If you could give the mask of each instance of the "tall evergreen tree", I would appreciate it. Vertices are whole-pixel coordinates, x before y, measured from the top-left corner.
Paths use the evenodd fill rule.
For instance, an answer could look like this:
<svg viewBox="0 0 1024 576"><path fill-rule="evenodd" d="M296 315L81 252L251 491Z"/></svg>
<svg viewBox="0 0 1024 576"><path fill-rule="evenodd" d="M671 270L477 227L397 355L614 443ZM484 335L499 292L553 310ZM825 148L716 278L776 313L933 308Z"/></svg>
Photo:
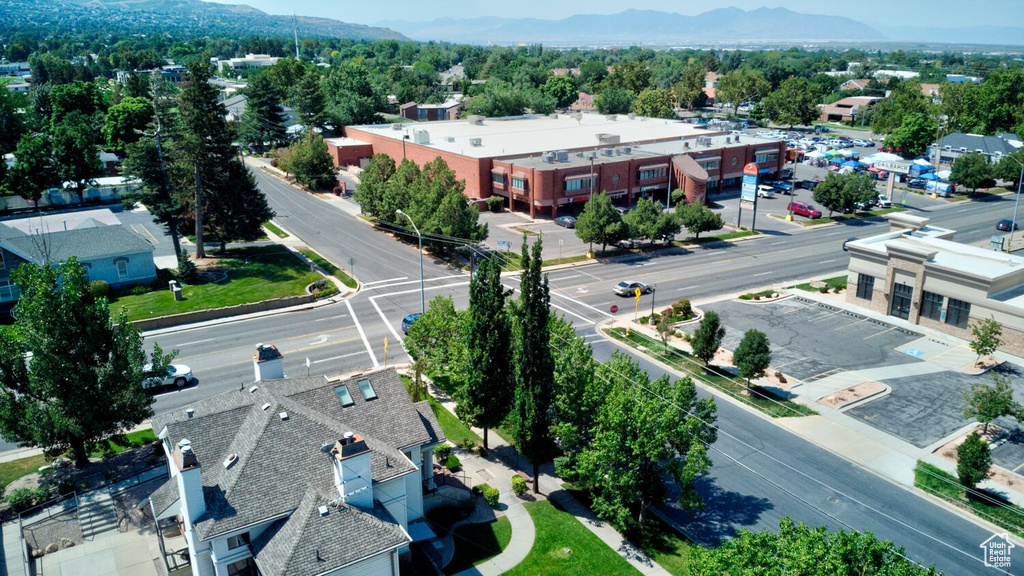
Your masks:
<svg viewBox="0 0 1024 576"><path fill-rule="evenodd" d="M517 450L532 463L533 471L533 491L539 494L539 468L541 463L551 460L558 454L552 431L553 423L552 407L554 391L554 361L548 336L550 309L550 297L547 277L541 274L542 261L541 257L542 241L538 239L530 249L524 236L522 251L522 266L520 296L514 311L516 326L514 350L515 389L512 433Z"/></svg>
<svg viewBox="0 0 1024 576"><path fill-rule="evenodd" d="M291 101L299 117L300 122L308 128L318 127L322 129L324 125L325 100L319 75L313 71L308 71L294 87L292 91Z"/></svg>
<svg viewBox="0 0 1024 576"><path fill-rule="evenodd" d="M106 298L94 299L88 292L83 268L72 258L55 268L48 265L22 264L11 274L22 293L14 312L19 328L15 333L0 331L0 430L4 437L27 446L38 446L52 452L70 450L77 466L88 465L89 445L131 428L152 415L151 399L142 388L146 358L140 333L127 319L124 309L112 320ZM157 346L153 356L153 374L164 372L173 355L164 355ZM28 351L33 355L26 363L25 355Z"/></svg>
<svg viewBox="0 0 1024 576"><path fill-rule="evenodd" d="M246 97L246 106L240 121L239 138L241 142L262 153L266 150L268 144L272 147L285 140L284 114L282 108L282 93L267 73L252 76L243 92Z"/></svg>
<svg viewBox="0 0 1024 576"><path fill-rule="evenodd" d="M254 178L245 165L235 158L226 163L216 177L210 180L208 189L209 193L205 206L206 216L204 226L212 239L220 243L220 251L225 252L227 242L234 241L253 242L263 235L262 224L276 215L269 206L265 196L259 189Z"/></svg>
<svg viewBox="0 0 1024 576"><path fill-rule="evenodd" d="M469 368L465 377L465 384L456 394L458 402L456 411L462 419L483 429L484 449L488 448L488 430L501 424L507 415L514 396L514 381L511 362L512 328L505 306L505 299L510 294L501 283L500 268L493 257L481 261L470 283L469 325L467 335L467 346L469 354Z"/></svg>
<svg viewBox="0 0 1024 576"><path fill-rule="evenodd" d="M396 168L394 161L389 155L378 153L371 158L366 168L362 173L360 184L354 195L354 199L360 204L361 210L364 214L389 221L393 218L385 217L381 211L387 183L395 172Z"/></svg>

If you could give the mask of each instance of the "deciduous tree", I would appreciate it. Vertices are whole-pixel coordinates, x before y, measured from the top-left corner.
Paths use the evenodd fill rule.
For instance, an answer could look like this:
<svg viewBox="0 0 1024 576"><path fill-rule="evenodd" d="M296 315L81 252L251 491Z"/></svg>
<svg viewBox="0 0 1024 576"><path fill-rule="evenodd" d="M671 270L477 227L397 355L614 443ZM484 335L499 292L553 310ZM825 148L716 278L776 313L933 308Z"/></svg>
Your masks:
<svg viewBox="0 0 1024 576"><path fill-rule="evenodd" d="M720 77L716 91L716 103L729 103L733 108L734 115L738 113L738 108L745 102L758 101L771 91L771 86L757 70L742 68L725 73Z"/></svg>
<svg viewBox="0 0 1024 576"><path fill-rule="evenodd" d="M37 205L43 193L50 188L60 184L60 179L55 167L52 155L52 143L48 134L43 133L31 135L26 134L21 137L15 152L16 161L10 172L9 179L11 188L17 193Z"/></svg>
<svg viewBox="0 0 1024 576"><path fill-rule="evenodd" d="M610 86L603 89L595 99L594 103L597 110L603 114L624 114L630 112L633 106L634 102L636 96L627 89L616 86Z"/></svg>
<svg viewBox="0 0 1024 576"><path fill-rule="evenodd" d="M957 157L953 163L950 180L955 183L970 189L973 195L978 188L984 186L993 180L994 173L993 168L986 157L976 152L971 152Z"/></svg>
<svg viewBox="0 0 1024 576"><path fill-rule="evenodd" d="M978 483L987 478L992 464L991 452L988 443L975 430L957 447L957 475L960 482L965 488L972 490L976 488Z"/></svg>
<svg viewBox="0 0 1024 576"><path fill-rule="evenodd" d="M53 165L59 179L63 182L72 184L72 188L78 196L79 202L82 203L85 189L101 175L103 168L99 158L96 138L97 134L90 118L78 111L73 111L63 116L62 120L52 127L52 143Z"/></svg>
<svg viewBox="0 0 1024 576"><path fill-rule="evenodd" d="M719 315L713 311L706 311L690 340L693 355L704 362L705 366L710 366L711 361L717 352L726 333L725 327L721 326Z"/></svg>
<svg viewBox="0 0 1024 576"><path fill-rule="evenodd" d="M637 239L644 238L653 240L654 236L654 228L661 210L661 204L646 198L640 198L637 202L633 209L621 218L626 225L630 239Z"/></svg>
<svg viewBox="0 0 1024 576"><path fill-rule="evenodd" d="M969 344L970 348L978 355L977 361L981 359L981 357L993 354L998 348L1003 343L1001 339L1002 333L1002 325L992 317L982 320L971 327L972 339Z"/></svg>
<svg viewBox="0 0 1024 576"><path fill-rule="evenodd" d="M629 231L621 216L612 203L610 198L603 192L594 196L593 201L588 202L577 220L575 228L576 235L584 242L601 244L603 253L608 244L613 244L627 237Z"/></svg>
<svg viewBox="0 0 1024 576"><path fill-rule="evenodd" d="M595 417L606 395L605 383L595 378L596 362L593 358L591 346L577 333L574 326L562 318L552 317L549 324L551 340L551 348L554 360L555 391L553 405L555 425L555 434L561 454L555 460L555 466L559 475L569 481L579 481L577 464L580 453L592 443Z"/></svg>
<svg viewBox="0 0 1024 576"><path fill-rule="evenodd" d="M937 127L935 122L926 115L919 113L913 113L904 117L900 125L887 136L884 142L886 147L895 149L898 153L907 158L920 156L935 139Z"/></svg>
<svg viewBox="0 0 1024 576"><path fill-rule="evenodd" d="M430 373L456 375L455 382L461 384L467 349L465 345L465 337L466 317L464 313L457 312L451 297L439 296L430 301L426 311L412 324L404 343L411 357L426 360L426 371Z"/></svg>
<svg viewBox="0 0 1024 576"><path fill-rule="evenodd" d="M557 108L566 108L575 102L579 96L572 78L569 76L550 76L545 82L541 89L545 93L555 99Z"/></svg>
<svg viewBox="0 0 1024 576"><path fill-rule="evenodd" d="M971 385L969 389L962 392L963 413L965 418L973 418L983 424L982 434L987 434L987 430L990 423L997 418L1004 416L1013 416L1019 419L1022 415L1022 406L1013 397L1013 391L1010 385L1009 379L996 374L994 378L994 383L990 386L980 382Z"/></svg>
<svg viewBox="0 0 1024 576"><path fill-rule="evenodd" d="M806 79L795 76L791 76L782 82L777 89L766 96L760 103L764 112L768 119L777 124L790 126L799 125L810 125L819 115L817 105L819 96Z"/></svg>
<svg viewBox="0 0 1024 576"><path fill-rule="evenodd" d="M466 330L466 347L468 351L468 368L464 376L465 382L456 393L457 404L456 411L462 420L483 429L484 449L488 448L488 430L501 424L509 412L514 396L514 380L511 362L512 340L511 321L507 314L505 300L512 292L505 289L500 276L501 269L493 257L481 261L470 281L470 297L468 326Z"/></svg>
<svg viewBox="0 0 1024 576"><path fill-rule="evenodd" d="M364 214L389 221L393 219L389 216L384 216L380 210L385 193L386 186L389 180L394 173L396 168L394 160L386 154L379 153L372 156L367 166L362 172L359 186L354 195L354 199L360 204L361 210Z"/></svg>
<svg viewBox="0 0 1024 576"><path fill-rule="evenodd" d="M14 151L18 144L21 137L25 132L25 125L22 114L19 109L15 94L4 88L0 93L0 155Z"/></svg>
<svg viewBox="0 0 1024 576"><path fill-rule="evenodd" d="M684 202L677 204L676 209L682 224L695 238L699 238L700 233L718 230L722 228L724 224L720 214L716 213L699 201L696 201L688 204Z"/></svg>
<svg viewBox="0 0 1024 576"><path fill-rule="evenodd" d="M751 379L763 377L771 362L771 352L768 339L765 333L755 329L746 330L740 343L733 354L733 362L739 369L740 375L745 378L748 389Z"/></svg>
<svg viewBox="0 0 1024 576"><path fill-rule="evenodd" d="M142 388L146 358L140 332L128 320L124 309L112 319L106 298L94 299L88 291L83 269L73 257L57 267L22 264L11 275L22 293L14 311L20 330L0 333L0 428L5 438L27 446L41 447L53 453L70 449L77 467L88 465L89 445L130 429L152 415L151 399ZM153 373L163 373L174 354L166 355L156 346L152 357Z"/></svg>
<svg viewBox="0 0 1024 576"><path fill-rule="evenodd" d="M150 99L143 97L134 97L130 96L122 98L118 104L111 106L108 111L101 131L107 150L116 153L122 158L126 156L128 146L140 140L143 132L154 119L154 108Z"/></svg>
<svg viewBox="0 0 1024 576"><path fill-rule="evenodd" d="M632 105L632 110L636 115L654 118L676 118L673 99L671 94L667 90L656 88L648 88L638 94Z"/></svg>
<svg viewBox="0 0 1024 576"><path fill-rule="evenodd" d="M330 189L337 185L337 176L334 165L327 147L322 136L312 130L307 130L300 139L289 147L291 152L288 156L287 171L295 175L296 181L307 186L312 189Z"/></svg>
<svg viewBox="0 0 1024 576"><path fill-rule="evenodd" d="M905 118L912 114L920 114L931 117L931 104L921 91L920 81L899 81L893 78L889 85L889 96L876 104L870 109L870 121L872 129L875 134L890 134L900 126Z"/></svg>

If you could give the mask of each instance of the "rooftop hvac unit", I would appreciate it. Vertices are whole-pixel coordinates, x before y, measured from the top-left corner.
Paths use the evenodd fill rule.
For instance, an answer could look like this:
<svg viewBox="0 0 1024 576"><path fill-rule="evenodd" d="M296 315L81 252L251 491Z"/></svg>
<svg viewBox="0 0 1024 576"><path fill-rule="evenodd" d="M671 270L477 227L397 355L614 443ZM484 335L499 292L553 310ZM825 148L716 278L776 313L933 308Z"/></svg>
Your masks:
<svg viewBox="0 0 1024 576"><path fill-rule="evenodd" d="M690 148L690 142L688 141L684 141L683 144L683 148L686 149Z"/></svg>
<svg viewBox="0 0 1024 576"><path fill-rule="evenodd" d="M549 163L553 163L554 161L554 154L550 152L544 152L541 157L543 162Z"/></svg>
<svg viewBox="0 0 1024 576"><path fill-rule="evenodd" d="M429 132L426 130L414 130L413 135L413 142L416 144L429 144L430 142Z"/></svg>
<svg viewBox="0 0 1024 576"><path fill-rule="evenodd" d="M470 115L467 119L470 124L475 125L483 125L484 117L480 115Z"/></svg>
<svg viewBox="0 0 1024 576"><path fill-rule="evenodd" d="M727 136L725 138L725 143L727 144L731 143L731 137Z"/></svg>
<svg viewBox="0 0 1024 576"><path fill-rule="evenodd" d="M400 123L396 123L391 125L392 130L399 131L403 130L403 125Z"/></svg>
<svg viewBox="0 0 1024 576"><path fill-rule="evenodd" d="M447 136L446 139L447 142L455 142L455 137L453 136Z"/></svg>
<svg viewBox="0 0 1024 576"><path fill-rule="evenodd" d="M584 157L584 153L582 152L577 152L576 156L579 158L583 158Z"/></svg>
<svg viewBox="0 0 1024 576"><path fill-rule="evenodd" d="M628 114L628 118L631 120L635 119L636 118L636 114L631 112L631 113Z"/></svg>
<svg viewBox="0 0 1024 576"><path fill-rule="evenodd" d="M967 152L967 148L965 147L960 147L959 150L960 152L965 153Z"/></svg>
<svg viewBox="0 0 1024 576"><path fill-rule="evenodd" d="M568 162L569 158L568 150L560 150L555 153L558 162Z"/></svg>
<svg viewBox="0 0 1024 576"><path fill-rule="evenodd" d="M555 113L551 113L550 115L549 113L549 118L552 119L557 119L558 115Z"/></svg>
<svg viewBox="0 0 1024 576"><path fill-rule="evenodd" d="M601 133L597 135L598 141L604 144L618 144L620 141L620 136L616 134Z"/></svg>
<svg viewBox="0 0 1024 576"><path fill-rule="evenodd" d="M622 148L623 152L623 154L628 155L631 153L631 148L630 146L626 146Z"/></svg>
<svg viewBox="0 0 1024 576"><path fill-rule="evenodd" d="M480 138L470 138L469 141L470 145L474 147L478 147L482 146L482 139Z"/></svg>
<svg viewBox="0 0 1024 576"><path fill-rule="evenodd" d="M607 115L606 118L609 121L616 121L617 119L617 115L615 114L609 114L611 115Z"/></svg>
<svg viewBox="0 0 1024 576"><path fill-rule="evenodd" d="M613 156L614 154L614 149L610 148L605 148L601 151L603 155L608 156Z"/></svg>

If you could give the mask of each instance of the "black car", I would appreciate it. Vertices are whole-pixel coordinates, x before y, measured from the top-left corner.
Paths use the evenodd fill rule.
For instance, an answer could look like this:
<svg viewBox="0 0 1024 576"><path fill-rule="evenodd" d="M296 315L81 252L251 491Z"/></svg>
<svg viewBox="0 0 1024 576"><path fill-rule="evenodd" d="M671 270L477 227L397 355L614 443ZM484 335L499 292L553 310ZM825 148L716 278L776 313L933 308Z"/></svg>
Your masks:
<svg viewBox="0 0 1024 576"><path fill-rule="evenodd" d="M1009 219L1002 219L996 223L996 229L1000 231L1004 231L1019 230L1019 224Z"/></svg>
<svg viewBox="0 0 1024 576"><path fill-rule="evenodd" d="M919 189L925 189L927 185L927 181L920 179L911 180L908 184L908 188Z"/></svg>
<svg viewBox="0 0 1024 576"><path fill-rule="evenodd" d="M797 188L800 188L809 190L813 190L820 180L814 179L803 179L795 182Z"/></svg>
<svg viewBox="0 0 1024 576"><path fill-rule="evenodd" d="M556 225L571 229L575 227L577 219L571 216L562 216L555 219L554 222Z"/></svg>

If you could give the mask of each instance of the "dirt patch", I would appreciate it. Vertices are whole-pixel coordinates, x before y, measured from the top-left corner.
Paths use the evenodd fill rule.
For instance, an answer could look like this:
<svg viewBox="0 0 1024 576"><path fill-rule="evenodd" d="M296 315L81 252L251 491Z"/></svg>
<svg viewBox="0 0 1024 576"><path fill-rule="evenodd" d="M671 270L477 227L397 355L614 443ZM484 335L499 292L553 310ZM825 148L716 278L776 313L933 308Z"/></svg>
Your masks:
<svg viewBox="0 0 1024 576"><path fill-rule="evenodd" d="M886 389L883 384L876 382L864 382L824 397L817 401L824 406L838 410L848 405Z"/></svg>
<svg viewBox="0 0 1024 576"><path fill-rule="evenodd" d="M1009 488L1017 492L1024 493L1024 480L1020 476L993 464L990 469L988 479L998 484ZM956 455L957 448L967 437L969 433L956 438L934 451L935 454L955 464L957 460ZM1003 434L1003 430L994 425L990 424L987 433L981 435L990 445ZM972 430L981 434L982 427Z"/></svg>
<svg viewBox="0 0 1024 576"><path fill-rule="evenodd" d="M23 528L23 533L31 556L36 557L55 552L61 549L83 544L84 540L78 520L77 510L73 509L68 511L25 526Z"/></svg>
<svg viewBox="0 0 1024 576"><path fill-rule="evenodd" d="M981 374L1001 364L1003 362L992 356L984 356L975 362L970 362L960 367L960 372L971 375L976 375Z"/></svg>

